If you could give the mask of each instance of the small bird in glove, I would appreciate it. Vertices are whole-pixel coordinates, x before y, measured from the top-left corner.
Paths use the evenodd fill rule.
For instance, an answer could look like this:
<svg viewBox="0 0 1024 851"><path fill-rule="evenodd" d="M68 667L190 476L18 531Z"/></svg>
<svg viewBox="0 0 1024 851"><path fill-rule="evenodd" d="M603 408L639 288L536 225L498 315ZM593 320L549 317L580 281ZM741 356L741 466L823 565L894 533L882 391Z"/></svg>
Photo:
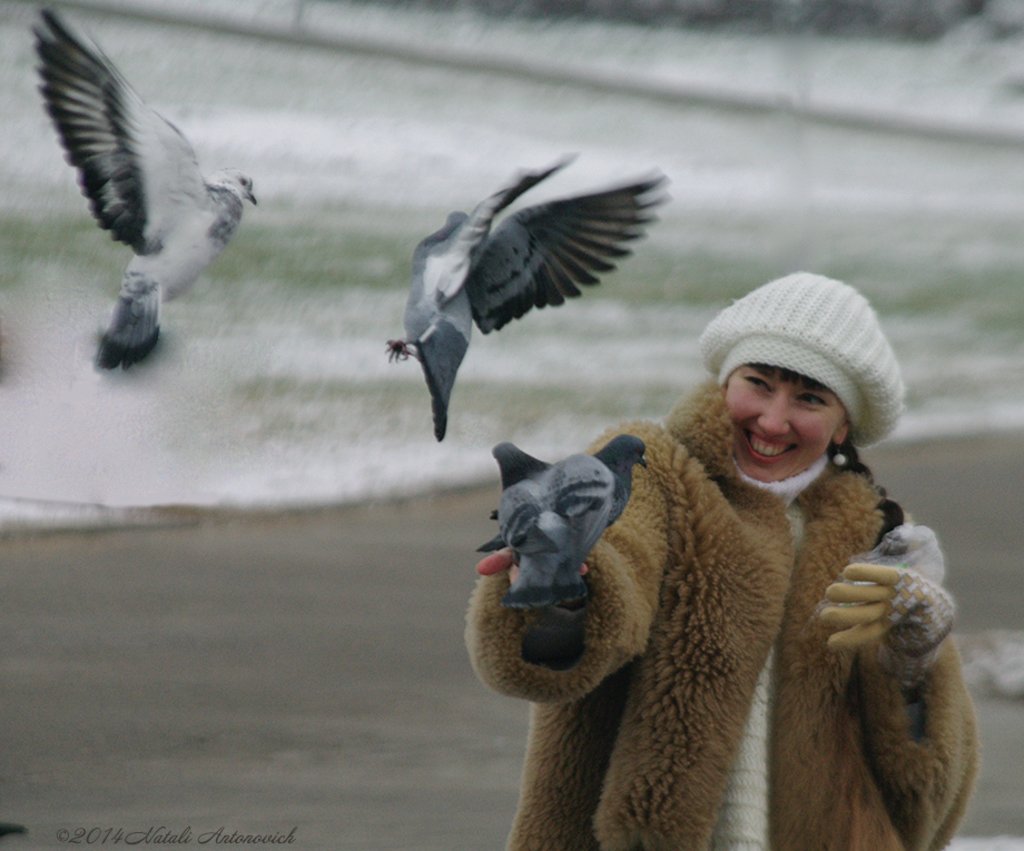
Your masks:
<svg viewBox="0 0 1024 851"><path fill-rule="evenodd" d="M912 692L923 680L928 669L937 657L941 643L951 632L954 622L954 604L951 596L941 585L945 570L943 555L934 532L927 527L903 524L890 531L872 551L855 556L843 571L839 580L828 587L818 615L825 624L842 628L829 638L828 644L833 650L852 649L879 640L879 661L896 678L907 693Z"/></svg>

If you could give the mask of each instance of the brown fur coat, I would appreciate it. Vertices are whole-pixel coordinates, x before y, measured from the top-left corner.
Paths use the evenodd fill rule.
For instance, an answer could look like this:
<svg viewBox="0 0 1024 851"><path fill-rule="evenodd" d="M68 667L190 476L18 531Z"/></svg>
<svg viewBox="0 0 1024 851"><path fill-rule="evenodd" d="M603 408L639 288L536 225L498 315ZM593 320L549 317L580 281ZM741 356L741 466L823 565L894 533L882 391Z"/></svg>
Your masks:
<svg viewBox="0 0 1024 851"><path fill-rule="evenodd" d="M804 544L795 559L790 528L780 499L740 481L731 458L731 431L719 389L710 384L672 411L664 427L640 421L619 429L646 441L648 469L635 468L633 494L624 515L605 534L589 558L585 651L576 667L561 672L524 662L520 650L525 632L538 615L500 607L508 574L480 578L467 616L467 641L474 669L495 690L534 702L519 810L507 847L532 851L706 850L748 714L756 682L772 646L776 648L776 682L770 722L770 835L775 851L922 851L945 846L964 812L976 772L978 731L954 647L949 641L924 684L925 740L912 741L901 689L878 665L874 648L838 654L825 647L829 631L813 614L826 589L854 554L871 549L882 525L878 493L863 477L830 467L799 497L805 520Z"/></svg>

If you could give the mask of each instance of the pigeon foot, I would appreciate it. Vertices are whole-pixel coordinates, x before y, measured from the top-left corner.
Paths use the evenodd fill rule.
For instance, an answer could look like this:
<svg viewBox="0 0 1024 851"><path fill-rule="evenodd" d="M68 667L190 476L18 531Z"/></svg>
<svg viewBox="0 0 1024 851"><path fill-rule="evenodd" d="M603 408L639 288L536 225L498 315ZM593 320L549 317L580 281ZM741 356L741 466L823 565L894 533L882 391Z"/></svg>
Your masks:
<svg viewBox="0 0 1024 851"><path fill-rule="evenodd" d="M398 360L407 360L413 352L409 345L404 340L394 339L387 342L386 350L388 353L389 362L394 362Z"/></svg>

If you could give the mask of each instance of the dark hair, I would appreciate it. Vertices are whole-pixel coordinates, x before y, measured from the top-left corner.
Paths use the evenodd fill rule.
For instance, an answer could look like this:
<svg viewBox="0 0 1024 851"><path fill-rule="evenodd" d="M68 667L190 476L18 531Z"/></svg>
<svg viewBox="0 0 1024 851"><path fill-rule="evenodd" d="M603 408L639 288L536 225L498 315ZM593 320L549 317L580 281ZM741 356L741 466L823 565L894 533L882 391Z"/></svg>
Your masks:
<svg viewBox="0 0 1024 851"><path fill-rule="evenodd" d="M870 469L859 459L859 453L848 435L840 445L830 444L827 451L830 460L841 470L864 476L875 488L879 494L880 501L877 507L883 513L883 525L876 541L876 546L889 531L904 523L905 515L901 506L896 502L888 497L885 488L875 483ZM843 464L836 463L836 455L843 457Z"/></svg>
<svg viewBox="0 0 1024 851"><path fill-rule="evenodd" d="M788 368L775 366L763 363L752 363L747 365L759 371L770 375L778 380L786 383L799 385L805 389L813 392L825 390L836 395L832 390L820 381Z"/></svg>

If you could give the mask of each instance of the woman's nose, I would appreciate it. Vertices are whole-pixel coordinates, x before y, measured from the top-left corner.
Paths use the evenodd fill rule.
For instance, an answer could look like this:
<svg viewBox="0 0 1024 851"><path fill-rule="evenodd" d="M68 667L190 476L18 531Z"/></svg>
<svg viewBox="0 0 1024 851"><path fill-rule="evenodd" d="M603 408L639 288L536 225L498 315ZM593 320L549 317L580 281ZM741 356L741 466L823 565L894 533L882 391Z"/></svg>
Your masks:
<svg viewBox="0 0 1024 851"><path fill-rule="evenodd" d="M774 395L767 403L758 420L758 424L766 434L775 435L785 434L789 429L789 408L788 401L780 395Z"/></svg>

